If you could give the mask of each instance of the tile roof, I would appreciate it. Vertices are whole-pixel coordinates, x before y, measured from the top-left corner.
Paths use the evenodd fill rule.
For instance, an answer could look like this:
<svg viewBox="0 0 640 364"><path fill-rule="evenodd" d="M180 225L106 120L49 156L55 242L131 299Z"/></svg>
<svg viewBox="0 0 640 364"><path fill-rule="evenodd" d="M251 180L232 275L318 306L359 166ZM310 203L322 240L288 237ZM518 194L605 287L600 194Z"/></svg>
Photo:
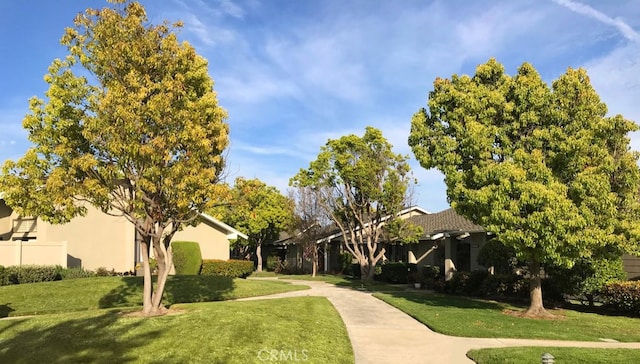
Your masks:
<svg viewBox="0 0 640 364"><path fill-rule="evenodd" d="M432 235L439 232L452 232L456 231L473 233L471 232L484 232L483 227L475 224L469 220L455 212L453 208L448 209L437 213L415 216L408 219L413 223L422 227L424 231L424 237Z"/></svg>

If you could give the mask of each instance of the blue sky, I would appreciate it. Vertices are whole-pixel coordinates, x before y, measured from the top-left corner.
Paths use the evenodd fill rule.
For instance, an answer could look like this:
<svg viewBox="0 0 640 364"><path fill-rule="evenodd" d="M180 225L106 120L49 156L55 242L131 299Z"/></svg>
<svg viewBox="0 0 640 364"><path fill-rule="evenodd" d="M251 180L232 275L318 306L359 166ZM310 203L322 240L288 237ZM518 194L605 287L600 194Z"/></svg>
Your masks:
<svg viewBox="0 0 640 364"><path fill-rule="evenodd" d="M289 178L315 158L327 139L353 133L361 135L367 125L379 128L399 153L412 155L407 140L412 115L425 104L435 77L449 77L453 74L473 74L475 67L492 56L505 65L510 75L525 61L533 64L548 83L571 67L586 67L596 89L612 114L622 114L627 118L640 123L640 6L636 0L596 1L546 0L443 0L439 1L333 0L241 0L142 0L152 22L183 20L184 26L178 37L189 42L208 60L220 104L228 111L231 132L228 171L230 183L236 177L258 178L285 191ZM43 77L52 59L65 56L65 50L58 42L65 26L71 26L73 17L87 7L104 7L105 1L50 0L0 1L0 100L0 161L19 158L29 146L22 124L30 96L42 97L46 87ZM412 158L411 163L419 184L416 188L415 202L429 211L439 211L448 207L442 175L436 171L426 171ZM632 136L632 147L640 151L640 133Z"/></svg>

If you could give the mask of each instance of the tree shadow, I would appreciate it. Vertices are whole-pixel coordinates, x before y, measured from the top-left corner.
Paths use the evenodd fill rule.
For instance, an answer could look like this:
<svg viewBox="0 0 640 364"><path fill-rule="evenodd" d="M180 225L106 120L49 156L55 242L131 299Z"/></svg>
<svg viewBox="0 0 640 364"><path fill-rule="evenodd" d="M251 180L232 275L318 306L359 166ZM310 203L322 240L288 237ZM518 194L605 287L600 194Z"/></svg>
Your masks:
<svg viewBox="0 0 640 364"><path fill-rule="evenodd" d="M473 298L440 294L436 293L418 292L385 292L385 294L398 298L402 298L412 302L435 307L453 307L463 309L478 309L501 310L507 308L510 304Z"/></svg>
<svg viewBox="0 0 640 364"><path fill-rule="evenodd" d="M0 305L0 318L8 317L11 312L15 311L14 309L10 307L10 303L6 304Z"/></svg>
<svg viewBox="0 0 640 364"><path fill-rule="evenodd" d="M37 362L58 363L122 363L137 360L131 350L146 345L149 341L160 336L161 330L148 331L135 335L126 335L140 324L141 320L118 320L122 316L116 312L107 312L101 315L83 318L66 320L52 325L48 323L48 319L26 319L20 320L23 327L28 325L33 327L21 330L8 327L3 330L3 336L11 336L3 339L0 349L0 362L7 363L33 363ZM10 331L15 331L12 337Z"/></svg>
<svg viewBox="0 0 640 364"><path fill-rule="evenodd" d="M185 275L181 276L170 276L166 282L163 303L168 306L178 303L207 302L227 299L228 295L234 290L235 286L232 278L226 277L203 276L195 275ZM122 277L120 285L109 292L99 300L99 308L133 307L142 305L143 283L142 277ZM156 280L154 276L154 285Z"/></svg>

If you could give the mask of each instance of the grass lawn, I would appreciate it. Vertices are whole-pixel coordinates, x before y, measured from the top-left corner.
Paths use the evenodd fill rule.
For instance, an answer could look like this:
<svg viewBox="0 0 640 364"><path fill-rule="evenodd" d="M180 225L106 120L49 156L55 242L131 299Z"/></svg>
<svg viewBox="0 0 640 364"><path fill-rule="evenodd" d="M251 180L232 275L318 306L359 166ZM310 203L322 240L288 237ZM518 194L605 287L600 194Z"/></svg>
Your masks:
<svg viewBox="0 0 640 364"><path fill-rule="evenodd" d="M614 339L623 342L640 342L640 319L586 313L569 310L552 310L553 313L563 318L555 320L542 320L516 317L504 314L502 310L522 310L524 307L515 307L508 304L453 296L423 293L396 292L398 293L374 293L374 296L402 310L437 332L453 336L519 338L590 341L597 341L601 338Z"/></svg>
<svg viewBox="0 0 640 364"><path fill-rule="evenodd" d="M297 361L311 363L353 363L354 359L347 333L341 318L327 299L322 297L299 297L295 298L237 302L214 302L174 305L173 309L182 310L181 314L150 318L125 317L115 309L56 314L7 320L0 320L0 363L35 363L39 362L60 363L122 363L126 362L159 363L252 363Z"/></svg>
<svg viewBox="0 0 640 364"><path fill-rule="evenodd" d="M547 353L551 353L554 357L556 363L588 363L593 364L624 363L640 363L640 350L630 349L606 349L584 348L549 347L515 347L511 348L503 348L471 350L466 355L479 364L493 364L497 363L510 364L521 364L540 363L542 354Z"/></svg>
<svg viewBox="0 0 640 364"><path fill-rule="evenodd" d="M27 315L121 307L142 306L143 277L95 277L49 282L4 286L0 287L0 317ZM167 282L164 301L167 306L177 303L216 301L264 295L304 289L309 287L274 281L263 281L205 276L170 276Z"/></svg>
<svg viewBox="0 0 640 364"><path fill-rule="evenodd" d="M396 285L392 285L382 282L375 281L364 283L358 278L343 275L327 274L319 274L313 277L309 274L299 275L278 275L271 272L266 272L267 274L252 275L251 277L259 277L257 278L269 277L281 279L309 281L322 281L339 286L343 286L366 290L367 291L381 292L386 291L405 291L409 286L408 284Z"/></svg>

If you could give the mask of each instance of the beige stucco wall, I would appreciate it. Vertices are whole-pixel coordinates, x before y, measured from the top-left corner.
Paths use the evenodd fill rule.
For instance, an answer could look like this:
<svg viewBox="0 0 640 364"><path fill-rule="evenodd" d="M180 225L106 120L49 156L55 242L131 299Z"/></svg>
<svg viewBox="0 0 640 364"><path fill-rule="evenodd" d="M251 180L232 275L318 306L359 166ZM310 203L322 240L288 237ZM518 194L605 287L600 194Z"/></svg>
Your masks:
<svg viewBox="0 0 640 364"><path fill-rule="evenodd" d="M0 200L0 240L9 240L12 234L12 218L13 213L12 209L7 206L4 200Z"/></svg>
<svg viewBox="0 0 640 364"><path fill-rule="evenodd" d="M13 221L19 216L0 199L0 239L6 242L0 242L0 265L33 264L58 264L71 267L81 267L92 270L102 267L120 272L135 270L135 227L123 217L107 215L89 205L86 217L78 217L64 225L54 225L38 219L36 231L28 233L30 240L22 242L18 241L24 234L12 233ZM203 259L229 259L229 241L225 232L208 220L202 219L201 223L194 227L187 227L175 234L173 240L194 241L200 243Z"/></svg>
<svg viewBox="0 0 640 364"><path fill-rule="evenodd" d="M110 216L90 206L87 215L83 217L77 217L67 224L59 225L54 225L44 222L38 221L38 240L45 241L67 241L68 264L70 267L77 266L92 270L102 267L120 272L135 270L134 253L134 235L135 230L133 224L123 217Z"/></svg>
<svg viewBox="0 0 640 364"><path fill-rule="evenodd" d="M229 241L227 238L226 233L221 230L210 222L202 219L202 222L196 226L189 226L176 233L171 241L193 241L199 243L202 256L203 259L215 259L228 260L230 255Z"/></svg>
<svg viewBox="0 0 640 364"><path fill-rule="evenodd" d="M19 241L6 241L0 242L0 265L6 266L23 265L59 265L65 267L67 263L67 247L66 242L55 242Z"/></svg>

